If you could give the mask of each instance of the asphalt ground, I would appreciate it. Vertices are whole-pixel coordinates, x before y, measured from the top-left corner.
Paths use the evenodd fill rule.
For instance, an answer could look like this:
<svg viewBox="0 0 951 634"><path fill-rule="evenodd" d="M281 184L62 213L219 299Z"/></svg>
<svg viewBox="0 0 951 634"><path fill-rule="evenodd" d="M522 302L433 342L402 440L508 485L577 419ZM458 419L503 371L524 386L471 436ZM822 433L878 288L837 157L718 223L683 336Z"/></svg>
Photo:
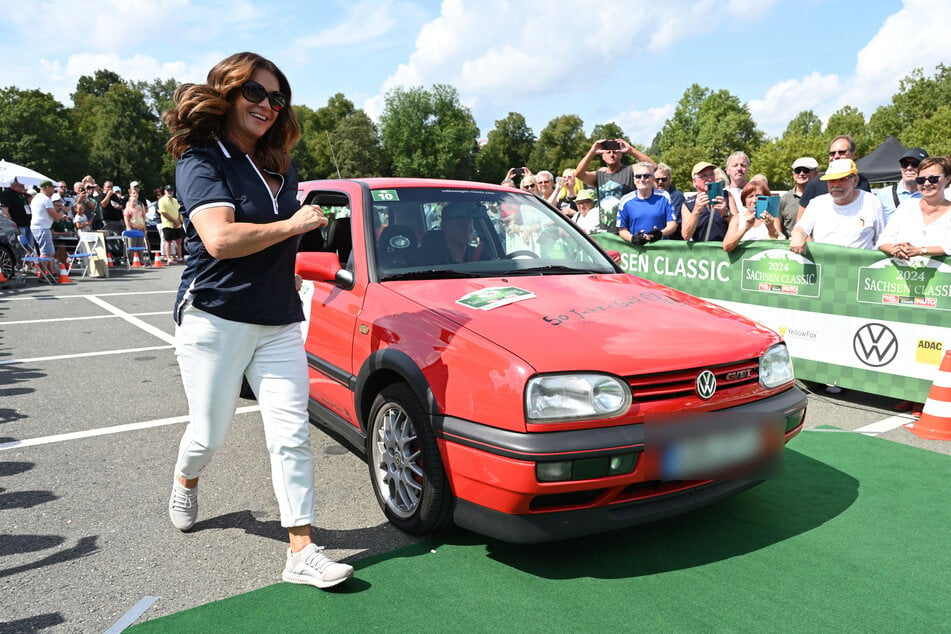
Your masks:
<svg viewBox="0 0 951 634"><path fill-rule="evenodd" d="M187 407L172 346L173 324L170 311L182 268L113 270L109 279L85 279L69 285L48 286L31 279L24 287L0 291L0 631L103 632L279 582L287 542L271 487L260 417L253 401L241 401L228 441L202 476L199 521L188 535L171 527L166 510L177 446L186 420ZM365 464L333 440L314 429L318 510L316 536L332 557L352 561L418 541L389 526L374 500ZM896 400L853 391L827 396L819 385L805 384L812 391L806 428L833 426L847 432L874 434L893 441L951 455L951 443L920 440L901 425L909 419L895 411Z"/></svg>

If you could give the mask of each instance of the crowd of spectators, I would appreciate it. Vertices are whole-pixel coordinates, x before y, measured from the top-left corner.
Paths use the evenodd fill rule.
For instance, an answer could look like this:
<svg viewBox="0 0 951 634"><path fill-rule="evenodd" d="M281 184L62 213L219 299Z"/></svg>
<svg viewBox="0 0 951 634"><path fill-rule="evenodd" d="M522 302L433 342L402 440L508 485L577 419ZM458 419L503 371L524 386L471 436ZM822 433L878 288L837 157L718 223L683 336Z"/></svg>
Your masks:
<svg viewBox="0 0 951 634"><path fill-rule="evenodd" d="M18 226L20 243L26 255L33 256L39 273L53 279L60 268L67 265L69 254L77 245L79 231L104 231L108 237L121 237L127 230L139 230L146 236L150 222L158 227L163 256L168 264L184 262L183 230L173 186L167 185L165 190L153 190L154 201L144 197L139 181L132 181L125 192L110 180L105 180L101 187L92 176L86 176L70 189L65 181L54 182L46 180L31 188L15 180L0 192L0 212ZM115 263L122 263L126 252L124 240L106 240L107 250Z"/></svg>
<svg viewBox="0 0 951 634"><path fill-rule="evenodd" d="M899 159L900 182L872 193L870 182L856 167L855 141L847 135L838 135L830 142L827 169L820 174L820 161L808 156L798 158L790 165L793 188L775 197L763 173L749 177L751 160L742 150L730 154L723 168L709 161L698 161L691 170L692 193L684 194L671 182L672 167L655 161L623 139L601 139L595 142L574 169L567 169L557 178L547 169L534 174L527 167L511 168L502 184L519 188L540 197L561 210L585 232L611 231L633 244L672 240L719 242L729 252L745 241L787 239L790 251L805 254L809 241L863 249L880 249L892 257L905 258L917 255L951 255L951 202L951 157L931 158L923 148L911 148ZM603 165L591 169L596 156ZM624 156L630 156L635 162L625 165Z"/></svg>

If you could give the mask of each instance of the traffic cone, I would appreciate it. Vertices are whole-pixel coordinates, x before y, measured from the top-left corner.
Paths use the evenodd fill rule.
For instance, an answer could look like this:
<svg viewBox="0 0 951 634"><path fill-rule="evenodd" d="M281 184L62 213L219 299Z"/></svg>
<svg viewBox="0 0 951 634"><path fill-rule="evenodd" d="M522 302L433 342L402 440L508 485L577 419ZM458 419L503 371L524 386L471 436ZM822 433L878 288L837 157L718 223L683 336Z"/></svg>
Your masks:
<svg viewBox="0 0 951 634"><path fill-rule="evenodd" d="M164 267L161 255L161 251L155 251L154 254L152 265L153 268L160 268Z"/></svg>
<svg viewBox="0 0 951 634"><path fill-rule="evenodd" d="M65 265L60 264L59 275L56 283L63 284L69 284L74 283L69 277Z"/></svg>
<svg viewBox="0 0 951 634"><path fill-rule="evenodd" d="M107 264L110 268L114 267L114 262L111 253L107 253Z"/></svg>
<svg viewBox="0 0 951 634"><path fill-rule="evenodd" d="M904 426L920 438L932 440L951 440L951 348L945 353L920 417L916 422Z"/></svg>
<svg viewBox="0 0 951 634"><path fill-rule="evenodd" d="M0 270L0 283L2 283L10 280L3 274L2 270Z"/></svg>
<svg viewBox="0 0 951 634"><path fill-rule="evenodd" d="M131 264L131 268L142 268L143 266L139 258L139 253L140 252L137 251L133 252L133 263Z"/></svg>

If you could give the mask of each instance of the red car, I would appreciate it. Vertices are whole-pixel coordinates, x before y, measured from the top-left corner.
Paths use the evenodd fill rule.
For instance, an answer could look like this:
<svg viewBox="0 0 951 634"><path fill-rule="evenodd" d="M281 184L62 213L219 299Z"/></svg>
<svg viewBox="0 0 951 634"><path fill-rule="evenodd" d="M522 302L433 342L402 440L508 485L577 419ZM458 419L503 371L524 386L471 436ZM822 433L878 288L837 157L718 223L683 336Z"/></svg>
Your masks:
<svg viewBox="0 0 951 634"><path fill-rule="evenodd" d="M780 336L760 324L702 300L622 272L608 255L566 217L531 194L499 186L469 182L390 178L303 182L301 199L336 213L325 234L306 235L296 264L304 280L306 350L310 364L312 421L365 457L376 496L389 521L407 533L424 534L452 523L509 542L547 541L620 528L685 512L746 490L768 477L786 442L801 430L807 398L795 385L790 358Z"/></svg>

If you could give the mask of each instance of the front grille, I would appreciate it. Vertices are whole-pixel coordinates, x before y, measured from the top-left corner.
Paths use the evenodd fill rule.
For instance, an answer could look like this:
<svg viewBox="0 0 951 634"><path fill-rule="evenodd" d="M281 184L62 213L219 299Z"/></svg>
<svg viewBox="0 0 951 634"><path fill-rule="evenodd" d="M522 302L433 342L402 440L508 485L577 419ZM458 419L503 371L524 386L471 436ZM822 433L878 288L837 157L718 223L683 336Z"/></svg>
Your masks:
<svg viewBox="0 0 951 634"><path fill-rule="evenodd" d="M695 395L695 381L701 371L708 369L716 375L718 391L725 389L758 383L759 362L756 358L717 366L704 366L695 368L627 377L634 402L647 402Z"/></svg>

